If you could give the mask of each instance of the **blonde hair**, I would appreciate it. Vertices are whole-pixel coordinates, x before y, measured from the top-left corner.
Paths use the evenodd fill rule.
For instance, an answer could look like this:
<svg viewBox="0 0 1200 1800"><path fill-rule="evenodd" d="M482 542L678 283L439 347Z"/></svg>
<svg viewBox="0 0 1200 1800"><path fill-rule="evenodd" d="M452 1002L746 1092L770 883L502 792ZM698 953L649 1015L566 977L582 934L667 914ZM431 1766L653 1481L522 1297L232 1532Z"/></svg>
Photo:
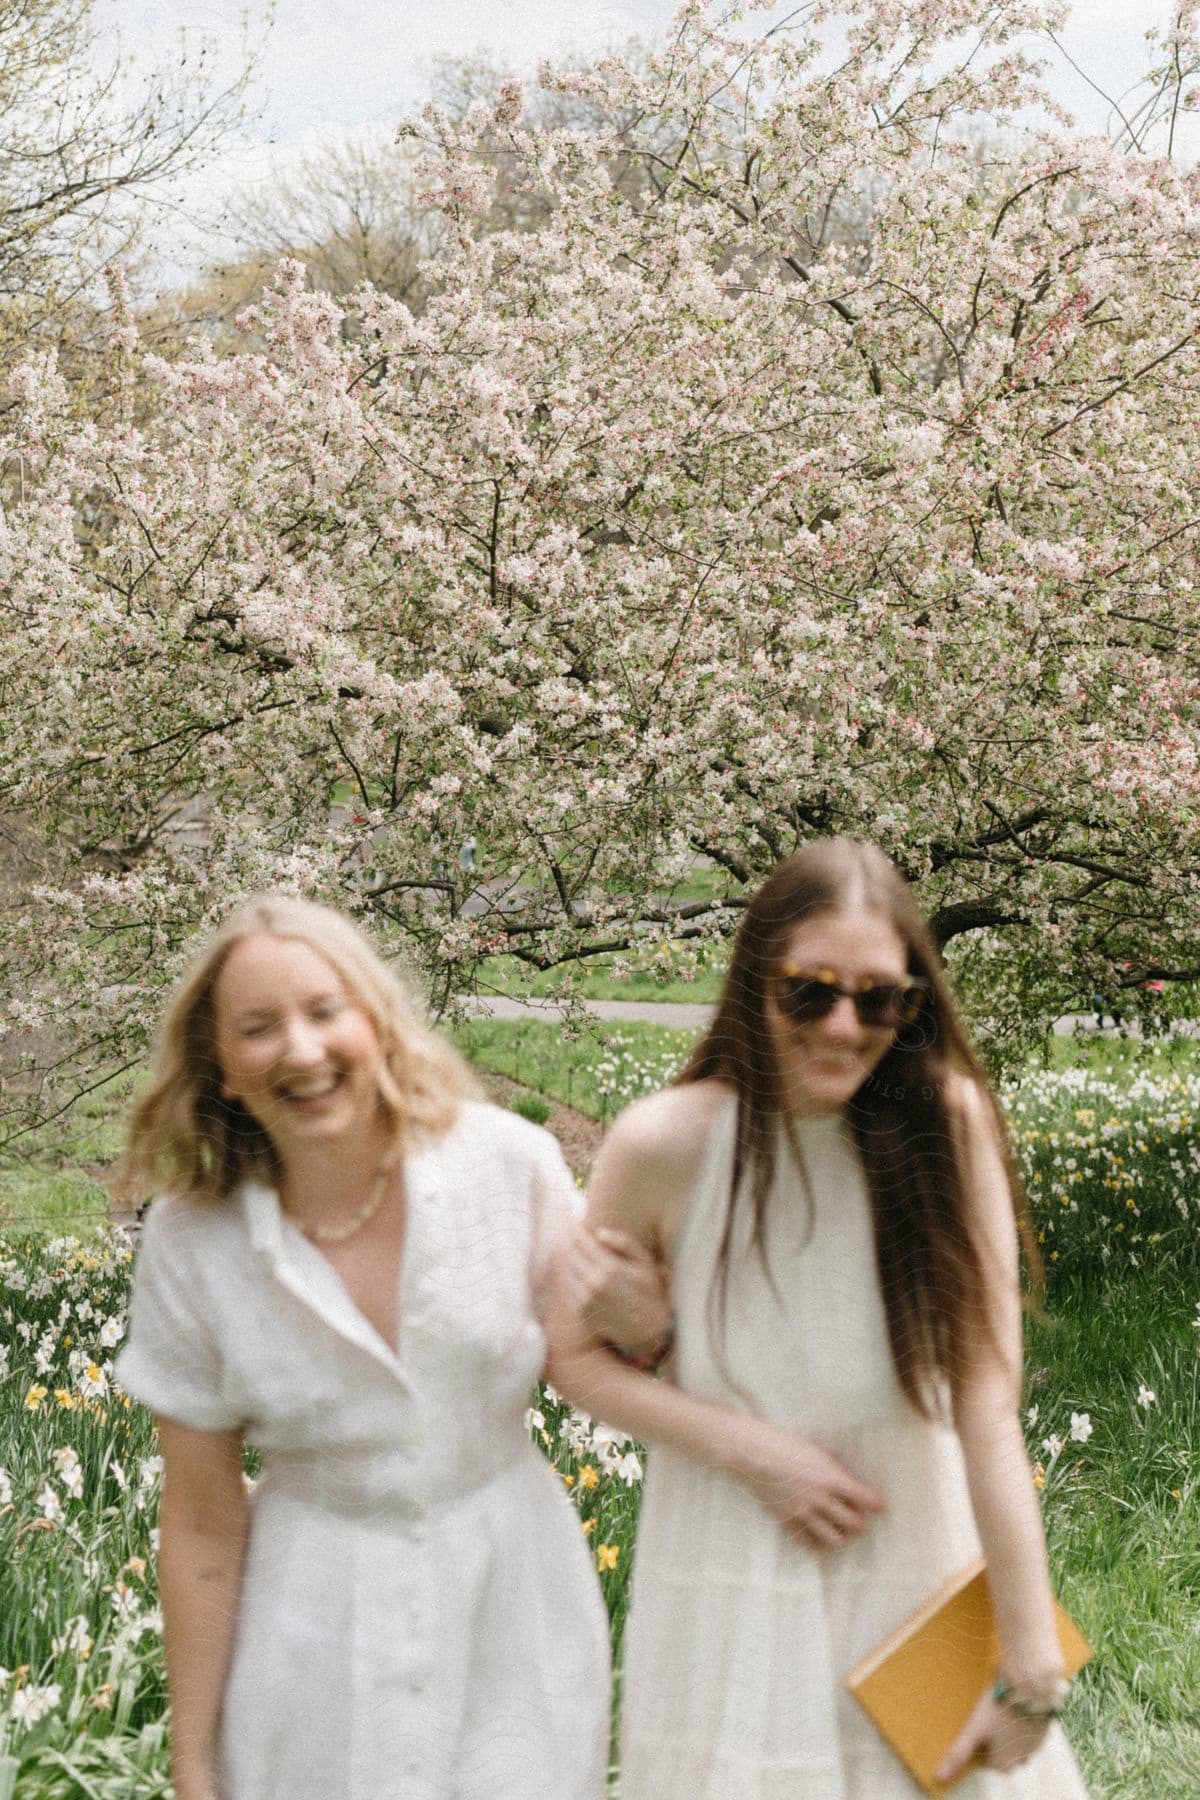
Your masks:
<svg viewBox="0 0 1200 1800"><path fill-rule="evenodd" d="M216 1050L214 992L217 980L232 949L247 937L261 934L304 942L329 963L371 1018L382 1047L378 1097L396 1150L439 1136L454 1122L461 1100L478 1091L461 1057L424 1023L403 984L356 925L336 910L291 896L268 895L240 904L204 946L177 987L160 1025L150 1083L132 1108L129 1141L115 1183L118 1192L137 1200L163 1186L209 1202L221 1201L249 1176L279 1177L278 1157L267 1133L238 1101L225 1098Z"/></svg>

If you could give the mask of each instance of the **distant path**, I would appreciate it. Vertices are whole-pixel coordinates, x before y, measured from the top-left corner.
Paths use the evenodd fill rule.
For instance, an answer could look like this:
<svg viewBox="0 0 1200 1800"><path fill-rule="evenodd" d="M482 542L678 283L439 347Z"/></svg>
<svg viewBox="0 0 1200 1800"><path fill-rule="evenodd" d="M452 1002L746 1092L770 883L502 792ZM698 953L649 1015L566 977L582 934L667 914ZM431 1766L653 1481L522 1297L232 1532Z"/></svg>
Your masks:
<svg viewBox="0 0 1200 1800"><path fill-rule="evenodd" d="M702 1030L710 1021L715 1009L711 1004L587 999L581 1002L586 1011L606 1022L641 1021L681 1029ZM469 1015L509 1020L536 1019L551 1023L562 1017L564 1009L558 1002L550 999L519 1000L498 996L474 996L463 999ZM1122 1034L1113 1026L1097 1027L1094 1014L1063 1015L1052 1027L1055 1036L1083 1035L1116 1038ZM1200 1034L1200 1021L1176 1020L1172 1030L1176 1035L1193 1036ZM1127 1034L1134 1039L1141 1035L1135 1024Z"/></svg>

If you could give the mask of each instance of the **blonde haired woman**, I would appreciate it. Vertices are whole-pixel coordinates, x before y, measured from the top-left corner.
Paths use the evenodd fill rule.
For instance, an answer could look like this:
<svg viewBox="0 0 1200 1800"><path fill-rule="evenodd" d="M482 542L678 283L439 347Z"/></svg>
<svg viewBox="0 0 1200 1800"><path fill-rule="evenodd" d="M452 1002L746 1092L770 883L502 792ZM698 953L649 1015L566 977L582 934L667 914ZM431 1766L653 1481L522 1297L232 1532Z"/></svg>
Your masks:
<svg viewBox="0 0 1200 1800"><path fill-rule="evenodd" d="M243 906L211 940L181 984L166 1014L154 1078L134 1110L126 1183L166 1187L145 1220L120 1381L156 1412L165 1464L160 1563L177 1800L530 1800L603 1794L608 1742L607 1622L581 1532L557 1480L530 1444L523 1416L545 1355L539 1307L552 1259L575 1225L576 1191L553 1139L526 1121L476 1100L458 1056L420 1024L399 985L360 932L337 912L274 896ZM242 1474L244 1441L262 1450L264 1475L251 1501Z"/></svg>

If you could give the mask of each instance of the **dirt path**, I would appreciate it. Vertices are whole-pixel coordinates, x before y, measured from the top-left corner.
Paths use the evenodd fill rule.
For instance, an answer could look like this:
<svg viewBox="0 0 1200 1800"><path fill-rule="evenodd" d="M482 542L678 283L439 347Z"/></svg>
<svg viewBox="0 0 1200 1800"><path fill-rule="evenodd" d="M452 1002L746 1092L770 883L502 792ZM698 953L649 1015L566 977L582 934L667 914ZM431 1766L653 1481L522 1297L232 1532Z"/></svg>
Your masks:
<svg viewBox="0 0 1200 1800"><path fill-rule="evenodd" d="M551 1101L551 1110L545 1126L558 1141L568 1165L577 1176L586 1179L603 1134L603 1127L584 1113L560 1103ZM508 1077L475 1065L474 1072L489 1098L506 1109L517 1095L532 1091Z"/></svg>

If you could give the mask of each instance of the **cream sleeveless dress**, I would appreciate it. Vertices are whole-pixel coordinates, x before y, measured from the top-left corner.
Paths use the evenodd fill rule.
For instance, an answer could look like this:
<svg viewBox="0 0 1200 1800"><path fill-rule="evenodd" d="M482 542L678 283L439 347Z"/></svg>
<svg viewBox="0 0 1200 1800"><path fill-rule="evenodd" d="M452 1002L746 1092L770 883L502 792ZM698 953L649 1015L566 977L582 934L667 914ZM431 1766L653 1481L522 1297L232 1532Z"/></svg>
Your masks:
<svg viewBox="0 0 1200 1800"><path fill-rule="evenodd" d="M878 1279L868 1195L856 1151L841 1117L804 1122L798 1132L815 1205L811 1236L800 1178L783 1146L766 1236L774 1293L745 1229L735 1244L722 1361L713 1350L708 1298L721 1232L732 1159L735 1111L732 1099L722 1112L677 1239L673 1264L678 1326L675 1379L692 1393L745 1407L811 1436L885 1497L888 1508L842 1550L814 1552L794 1544L739 1482L660 1448L651 1453L640 1515L622 1685L621 1800L917 1800L920 1791L840 1684L842 1674L979 1550L957 1436L922 1419L904 1398L894 1373ZM975 1770L955 1788L956 1800L1087 1800L1067 1740L1055 1726L1035 1759L1007 1775Z"/></svg>

